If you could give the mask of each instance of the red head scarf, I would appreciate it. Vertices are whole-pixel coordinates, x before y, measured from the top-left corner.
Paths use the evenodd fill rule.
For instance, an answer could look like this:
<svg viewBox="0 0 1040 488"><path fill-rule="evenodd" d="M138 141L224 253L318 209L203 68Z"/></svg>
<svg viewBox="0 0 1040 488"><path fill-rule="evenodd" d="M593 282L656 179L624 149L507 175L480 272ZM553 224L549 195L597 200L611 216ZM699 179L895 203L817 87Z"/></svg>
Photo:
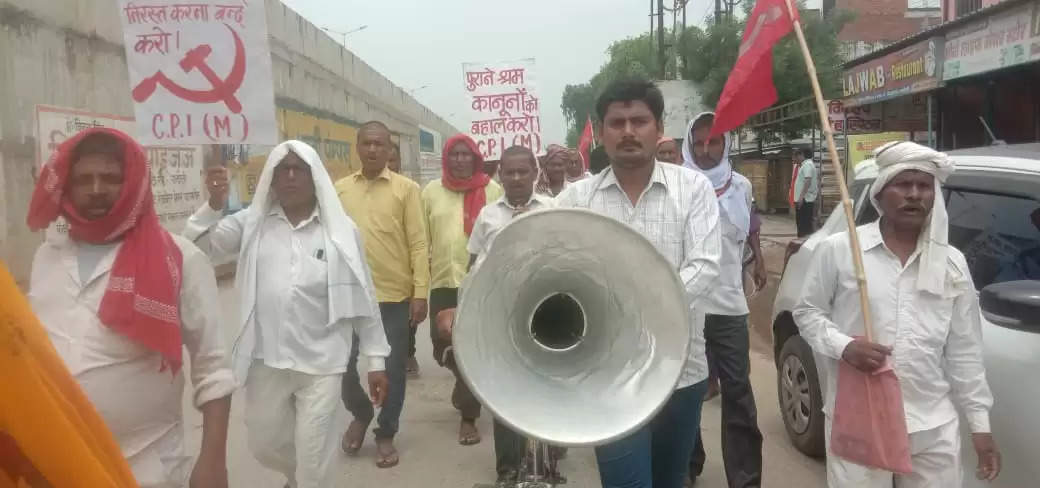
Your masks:
<svg viewBox="0 0 1040 488"><path fill-rule="evenodd" d="M30 204L27 223L32 231L44 229L60 215L69 222L69 234L72 239L94 244L114 242L122 238L123 242L114 261L98 313L101 322L134 341L162 355L164 366L170 366L176 374L182 363L182 344L180 331L179 298L182 280L182 254L167 231L162 228L155 211L148 165L144 151L129 135L113 129L95 128L82 131L61 144L52 158L41 170ZM114 137L122 144L124 181L120 195L107 216L93 221L83 218L63 194L77 146L91 134L104 134Z"/></svg>
<svg viewBox="0 0 1040 488"><path fill-rule="evenodd" d="M458 134L446 140L442 154L442 183L445 188L455 192L465 192L463 210L463 222L466 235L470 235L475 221L486 202L485 187L490 183L490 178L484 171L484 160L476 143L469 137L463 134ZM474 154L474 166L472 175L469 179L463 180L455 178L450 172L448 160L452 148L462 141Z"/></svg>

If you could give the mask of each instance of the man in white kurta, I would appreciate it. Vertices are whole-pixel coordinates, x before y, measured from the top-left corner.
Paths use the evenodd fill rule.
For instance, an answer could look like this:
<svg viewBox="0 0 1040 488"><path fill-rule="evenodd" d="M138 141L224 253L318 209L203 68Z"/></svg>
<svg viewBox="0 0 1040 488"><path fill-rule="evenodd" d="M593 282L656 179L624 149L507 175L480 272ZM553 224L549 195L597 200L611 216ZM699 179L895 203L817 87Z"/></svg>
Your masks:
<svg viewBox="0 0 1040 488"><path fill-rule="evenodd" d="M857 337L863 335L862 313L847 232L827 238L815 252L794 317L803 336L815 352L822 382L828 444L834 405L839 361L844 360L860 370L872 373L887 362L893 367L901 388L910 442L913 473L904 476L867 468L832 455L827 458L829 487L926 487L942 488L962 486L958 411L965 417L979 460L977 476L991 481L1000 471L999 454L990 431L989 413L993 402L983 367L980 314L977 295L963 254L947 242L947 217L939 184L954 170L946 155L908 141L884 145L875 154L880 173L871 190L871 200L882 216L879 221L858 227L874 326L876 344Z"/></svg>
<svg viewBox="0 0 1040 488"><path fill-rule="evenodd" d="M250 449L261 463L285 475L291 487L312 488L330 486L329 469L342 429L338 410L342 376L347 368L353 332L359 337L361 354L369 358L369 384L374 403L380 406L386 393L385 359L391 352L382 327L370 271L365 260L359 230L343 210L330 179L316 151L305 143L289 140L272 150L262 173L250 208L226 217L222 213L227 197L227 174L219 168L207 172L207 185L212 198L190 218L185 233L192 237L207 239L213 255L238 255L236 283L241 295L241 330L234 344L233 361L236 380L245 384L247 397L246 414Z"/></svg>
<svg viewBox="0 0 1040 488"><path fill-rule="evenodd" d="M182 487L205 488L227 487L226 436L231 394L235 387L224 345L214 271L207 257L191 242L163 231L155 213L144 151L128 135L109 129L89 129L66 141L41 173L28 220L31 228L39 229L51 224L60 213L69 224L67 236L49 238L35 253L28 299L58 352L118 443L140 487ZM182 403L185 375L180 368L182 348L186 346L190 360L193 405L203 411L203 439L199 459L193 464L191 455L185 451Z"/></svg>
<svg viewBox="0 0 1040 488"><path fill-rule="evenodd" d="M752 241L752 249L756 257L755 282L760 288L765 284L766 274L757 239L751 239L752 186L749 180L734 170L729 159L729 133L709 137L716 116L712 111L698 114L689 123L682 149L683 166L705 175L712 183L719 208L720 233L722 242L719 279L702 305L705 316L704 333L709 370L717 376L721 388L722 456L729 488L754 488L762 484L762 435L757 425L757 412L750 376L750 342L748 322L749 309L743 286L743 263L745 247ZM702 439L698 437L690 467L691 480L702 474L706 457Z"/></svg>

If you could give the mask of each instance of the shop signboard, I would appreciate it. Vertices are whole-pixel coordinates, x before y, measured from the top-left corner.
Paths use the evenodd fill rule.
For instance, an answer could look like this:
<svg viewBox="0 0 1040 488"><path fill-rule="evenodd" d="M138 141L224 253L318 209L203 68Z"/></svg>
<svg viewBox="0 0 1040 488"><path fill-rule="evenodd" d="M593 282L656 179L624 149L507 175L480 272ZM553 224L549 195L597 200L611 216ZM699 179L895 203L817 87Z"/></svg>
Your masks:
<svg viewBox="0 0 1040 488"><path fill-rule="evenodd" d="M1034 0L1023 5L981 19L951 32L946 35L945 56L943 79L950 80L969 76L1040 59L1040 0Z"/></svg>
<svg viewBox="0 0 1040 488"><path fill-rule="evenodd" d="M854 171L854 168L861 162L872 157L873 151L886 143L894 141L905 141L910 139L910 134L906 132L882 132L880 133L856 135L847 137L848 149L848 156L849 168Z"/></svg>
<svg viewBox="0 0 1040 488"><path fill-rule="evenodd" d="M845 107L865 105L934 89L940 86L943 48L943 38L933 38L912 45L903 49L845 70L842 80Z"/></svg>

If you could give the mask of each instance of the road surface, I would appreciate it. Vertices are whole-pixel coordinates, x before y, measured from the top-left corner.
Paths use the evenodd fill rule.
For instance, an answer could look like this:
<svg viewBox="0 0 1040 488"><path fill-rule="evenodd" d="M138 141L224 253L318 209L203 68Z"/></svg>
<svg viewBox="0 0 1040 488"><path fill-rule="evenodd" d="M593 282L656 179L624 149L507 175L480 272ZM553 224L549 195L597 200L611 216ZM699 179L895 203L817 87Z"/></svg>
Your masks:
<svg viewBox="0 0 1040 488"><path fill-rule="evenodd" d="M458 417L449 402L452 383L451 374L433 362L426 323L419 332L418 357L422 368L421 377L409 381L400 432L396 440L402 461L397 467L386 470L374 467L375 449L371 432L358 458L348 458L340 453L335 459L335 487L467 488L494 481L493 445L489 418L484 414L479 423L484 439L479 445L464 447L457 443ZM759 424L765 438L764 455L764 486L793 486L809 488L825 486L825 475L822 463L799 454L789 443L777 408L775 375L768 332L768 307L754 307L752 322L756 330L752 335L752 378L759 410ZM243 410L244 394L234 396L229 440L229 465L230 487L281 488L286 481L281 475L263 468L249 453ZM702 424L708 461L696 488L721 488L726 486L720 457L719 400L715 399L705 405ZM568 487L591 488L600 486L592 449L572 449L568 458L562 462L562 471L569 479ZM221 283L225 337L230 345L237 323L237 297L229 280ZM190 387L185 396L187 438L190 451L196 453L201 434L201 417L190 405ZM783 259L782 243L775 240L764 244L771 271L778 273L779 268L775 261ZM756 296L752 304L771 303L777 276L771 276L772 292L768 289ZM349 414L344 411L342 417L349 420Z"/></svg>

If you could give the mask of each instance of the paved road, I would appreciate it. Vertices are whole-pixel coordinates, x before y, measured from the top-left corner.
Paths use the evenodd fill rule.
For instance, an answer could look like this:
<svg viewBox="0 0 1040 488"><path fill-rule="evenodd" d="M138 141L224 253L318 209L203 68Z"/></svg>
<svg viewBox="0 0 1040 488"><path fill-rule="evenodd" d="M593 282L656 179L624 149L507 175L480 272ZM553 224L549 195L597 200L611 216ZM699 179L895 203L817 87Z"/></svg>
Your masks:
<svg viewBox="0 0 1040 488"><path fill-rule="evenodd" d="M374 445L370 436L359 458L336 457L335 469L338 474L335 485L340 487L469 488L475 484L493 482L494 476L490 422L486 415L479 422L485 441L476 446L462 447L457 442L458 417L449 404L451 374L437 367L432 359L428 340L420 340L418 353L422 368L422 377L409 381L401 432L396 439L402 461L395 469L381 470L374 466ZM765 468L764 486L793 486L810 488L824 485L824 471L821 462L807 458L790 447L777 407L775 378L767 332L762 334L762 320L753 319L757 333L753 334L752 377L759 409L759 423L766 440L764 452ZM229 438L229 468L232 488L281 488L285 481L281 476L260 466L249 453L243 411L243 396L239 395L233 401L232 420ZM709 459L697 488L725 487L719 448L719 399L706 403L702 424ZM592 488L600 486L592 449L574 449L561 466L572 488ZM224 306L225 332L230 345L237 301L229 282L221 285L221 302ZM187 436L190 448L196 453L201 431L201 418L193 412L187 419ZM767 251L771 261L777 259L776 244ZM754 301L773 301L767 290ZM428 337L424 323L419 337ZM186 394L185 407L191 405ZM344 420L350 418L344 410ZM778 255L783 258L782 248Z"/></svg>

